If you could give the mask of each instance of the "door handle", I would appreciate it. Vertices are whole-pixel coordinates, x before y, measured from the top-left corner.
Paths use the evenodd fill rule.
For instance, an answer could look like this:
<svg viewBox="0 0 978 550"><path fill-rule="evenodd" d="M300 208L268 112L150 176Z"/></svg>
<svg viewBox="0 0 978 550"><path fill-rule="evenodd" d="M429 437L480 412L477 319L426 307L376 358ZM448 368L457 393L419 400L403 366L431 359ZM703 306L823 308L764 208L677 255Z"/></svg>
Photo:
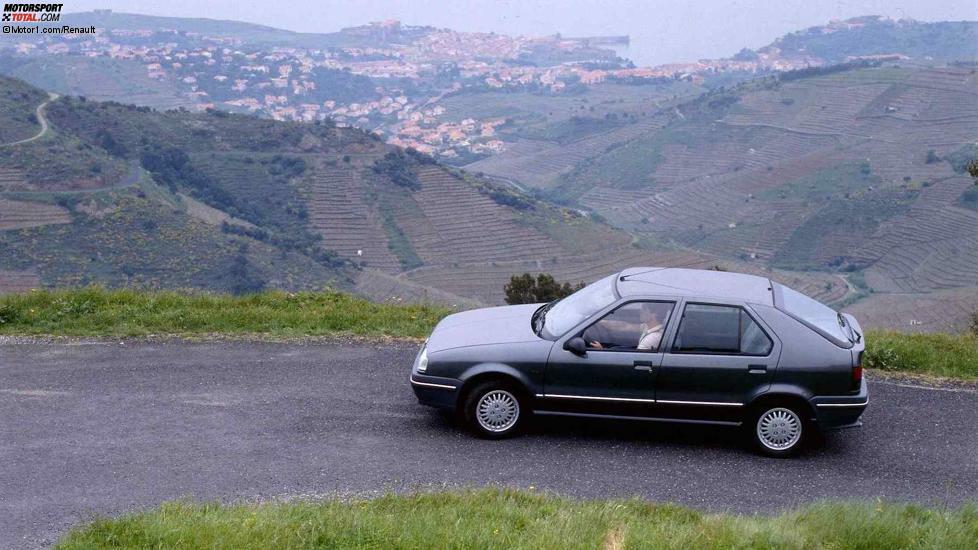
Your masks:
<svg viewBox="0 0 978 550"><path fill-rule="evenodd" d="M767 365L759 364L749 364L748 367L748 374L766 374L767 370Z"/></svg>
<svg viewBox="0 0 978 550"><path fill-rule="evenodd" d="M653 361L646 361L636 360L633 364L636 371L652 372L654 365Z"/></svg>

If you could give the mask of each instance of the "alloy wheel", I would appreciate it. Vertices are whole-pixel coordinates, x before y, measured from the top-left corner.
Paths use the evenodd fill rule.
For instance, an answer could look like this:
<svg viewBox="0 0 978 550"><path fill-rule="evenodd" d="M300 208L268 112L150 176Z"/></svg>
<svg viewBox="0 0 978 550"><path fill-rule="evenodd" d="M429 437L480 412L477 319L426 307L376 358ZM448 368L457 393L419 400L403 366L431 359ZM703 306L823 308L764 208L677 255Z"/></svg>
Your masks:
<svg viewBox="0 0 978 550"><path fill-rule="evenodd" d="M479 399L476 408L476 420L483 429L494 433L505 432L514 426L518 422L520 411L519 403L514 395L505 390L497 389L488 392Z"/></svg>
<svg viewBox="0 0 978 550"><path fill-rule="evenodd" d="M800 441L802 434L802 421L795 412L790 409L780 407L768 410L758 418L756 428L757 438L762 445L773 451L784 451L790 449Z"/></svg>

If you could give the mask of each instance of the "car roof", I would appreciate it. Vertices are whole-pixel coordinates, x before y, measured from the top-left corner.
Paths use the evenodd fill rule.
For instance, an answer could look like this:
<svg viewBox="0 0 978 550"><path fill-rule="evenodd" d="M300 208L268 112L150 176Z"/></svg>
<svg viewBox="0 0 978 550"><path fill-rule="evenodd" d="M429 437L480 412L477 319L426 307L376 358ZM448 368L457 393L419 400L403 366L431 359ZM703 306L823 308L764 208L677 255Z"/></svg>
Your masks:
<svg viewBox="0 0 978 550"><path fill-rule="evenodd" d="M659 267L634 267L622 271L616 279L617 289L622 297L657 295L679 296L695 298L708 298L731 299L752 303L774 306L772 283L768 278L746 274L711 270Z"/></svg>

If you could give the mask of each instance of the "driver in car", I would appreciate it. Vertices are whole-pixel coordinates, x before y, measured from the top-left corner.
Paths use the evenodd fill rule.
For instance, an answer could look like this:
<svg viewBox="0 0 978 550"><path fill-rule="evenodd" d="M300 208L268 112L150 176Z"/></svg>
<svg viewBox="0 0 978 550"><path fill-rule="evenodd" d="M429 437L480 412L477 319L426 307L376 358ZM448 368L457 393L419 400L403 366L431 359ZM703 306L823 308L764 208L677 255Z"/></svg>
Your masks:
<svg viewBox="0 0 978 550"><path fill-rule="evenodd" d="M630 348L640 351L653 351L658 349L664 331L665 321L660 320L659 312L654 304L644 304L639 309L639 324L620 319L615 319L613 315L601 320L589 329L585 335L589 347L593 349L608 349L602 344L602 340L607 343L622 340L621 335L638 335L637 339L631 341L630 345L620 344L612 347ZM664 317L668 317L668 308Z"/></svg>

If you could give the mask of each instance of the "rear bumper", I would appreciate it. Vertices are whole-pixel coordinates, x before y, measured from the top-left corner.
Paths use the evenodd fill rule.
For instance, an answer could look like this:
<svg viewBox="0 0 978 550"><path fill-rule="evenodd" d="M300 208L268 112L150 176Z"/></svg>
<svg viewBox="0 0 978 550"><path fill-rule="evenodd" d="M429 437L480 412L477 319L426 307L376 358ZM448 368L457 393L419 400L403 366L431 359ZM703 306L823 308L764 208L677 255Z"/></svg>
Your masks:
<svg viewBox="0 0 978 550"><path fill-rule="evenodd" d="M811 401L816 413L816 417L820 428L824 430L834 430L861 426L859 419L869 403L867 382L864 378L861 383L860 391L856 394L843 396L824 396L814 397Z"/></svg>
<svg viewBox="0 0 978 550"><path fill-rule="evenodd" d="M458 389L461 385L461 381L455 379L423 375L413 372L410 377L411 386L419 402L424 405L441 408L454 409L457 403Z"/></svg>

